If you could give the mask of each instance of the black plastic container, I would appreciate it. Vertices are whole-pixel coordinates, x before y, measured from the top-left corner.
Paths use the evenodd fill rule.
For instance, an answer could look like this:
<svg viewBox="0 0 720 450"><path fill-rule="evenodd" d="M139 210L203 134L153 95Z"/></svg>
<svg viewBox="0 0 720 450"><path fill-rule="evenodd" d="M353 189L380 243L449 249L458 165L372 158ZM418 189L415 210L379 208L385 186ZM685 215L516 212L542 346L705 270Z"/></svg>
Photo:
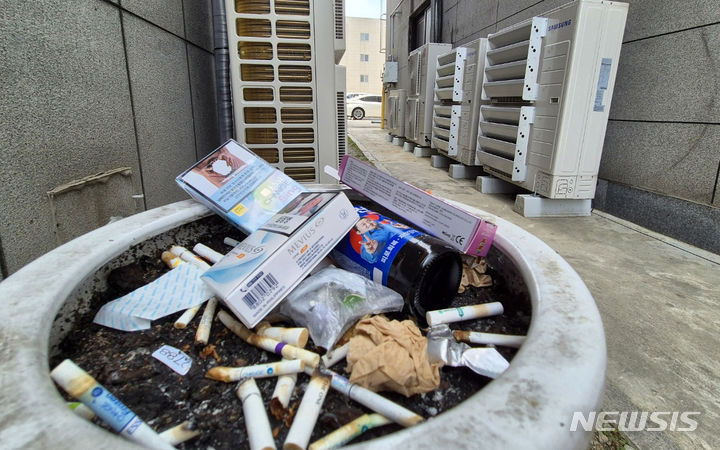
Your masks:
<svg viewBox="0 0 720 450"><path fill-rule="evenodd" d="M441 240L418 231L363 207L355 206L361 219L333 251L331 255L338 265L345 269L365 276L394 290L402 295L411 312L423 323L426 311L447 307L457 293L462 273L462 265L459 252Z"/></svg>

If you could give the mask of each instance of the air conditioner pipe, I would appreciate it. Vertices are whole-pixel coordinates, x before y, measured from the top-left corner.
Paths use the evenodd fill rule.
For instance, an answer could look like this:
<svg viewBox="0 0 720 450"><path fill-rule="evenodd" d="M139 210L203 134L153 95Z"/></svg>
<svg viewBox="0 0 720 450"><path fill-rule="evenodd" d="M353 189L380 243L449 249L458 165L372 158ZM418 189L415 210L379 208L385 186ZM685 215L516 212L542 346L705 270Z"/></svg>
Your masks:
<svg viewBox="0 0 720 450"><path fill-rule="evenodd" d="M219 135L219 142L224 142L229 139L234 137L234 132L232 98L230 81L229 62L230 60L227 33L227 21L224 6L224 0L212 0L213 28L213 41L215 64L216 92L216 98Z"/></svg>

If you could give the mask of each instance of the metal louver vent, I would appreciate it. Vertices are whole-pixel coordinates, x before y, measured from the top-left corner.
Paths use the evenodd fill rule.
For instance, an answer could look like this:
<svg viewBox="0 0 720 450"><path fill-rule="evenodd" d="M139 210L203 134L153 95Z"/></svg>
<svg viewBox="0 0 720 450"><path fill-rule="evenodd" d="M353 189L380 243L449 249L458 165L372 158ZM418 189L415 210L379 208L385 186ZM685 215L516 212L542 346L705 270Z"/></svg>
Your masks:
<svg viewBox="0 0 720 450"><path fill-rule="evenodd" d="M344 0L335 0L335 39L344 39L344 24L343 20L344 14Z"/></svg>
<svg viewBox="0 0 720 450"><path fill-rule="evenodd" d="M337 120L337 140L338 162L338 166L346 152L346 113L345 92L336 92Z"/></svg>

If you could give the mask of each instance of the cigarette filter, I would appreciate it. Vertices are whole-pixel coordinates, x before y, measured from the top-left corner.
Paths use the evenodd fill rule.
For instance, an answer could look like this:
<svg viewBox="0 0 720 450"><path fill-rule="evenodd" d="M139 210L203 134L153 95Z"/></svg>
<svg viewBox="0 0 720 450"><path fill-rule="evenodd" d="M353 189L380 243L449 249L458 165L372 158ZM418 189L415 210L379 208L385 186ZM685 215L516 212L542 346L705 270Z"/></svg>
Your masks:
<svg viewBox="0 0 720 450"><path fill-rule="evenodd" d="M281 375L297 373L303 371L305 367L304 361L300 360L285 360L277 362L235 368L218 366L211 368L206 374L206 378L227 382L231 382L238 381L244 378L263 378Z"/></svg>
<svg viewBox="0 0 720 450"><path fill-rule="evenodd" d="M206 345L208 342L212 324L215 314L218 301L216 297L211 297L207 302L196 332L195 343L198 344Z"/></svg>
<svg viewBox="0 0 720 450"><path fill-rule="evenodd" d="M73 397L79 400L124 437L147 447L167 450L174 448L166 442L153 430L134 413L102 386L90 375L70 360L66 359L52 370L50 374L54 381Z"/></svg>
<svg viewBox="0 0 720 450"><path fill-rule="evenodd" d="M209 261L214 264L215 263L222 259L224 255L214 250L209 247L203 244L199 243L193 247L193 252L194 252L201 257Z"/></svg>
<svg viewBox="0 0 720 450"><path fill-rule="evenodd" d="M274 404L279 403L283 409L287 409L289 405L289 402L297 381L297 374L279 375L271 398L271 411ZM289 361L284 359L283 359L283 361Z"/></svg>
<svg viewBox="0 0 720 450"><path fill-rule="evenodd" d="M334 349L328 352L321 357L323 364L326 368L329 368L336 364L347 356L348 351L349 347L349 342L342 346Z"/></svg>
<svg viewBox="0 0 720 450"><path fill-rule="evenodd" d="M379 414L365 414L339 428L313 443L309 446L309 450L325 450L340 447L370 429L380 426L392 423L393 422Z"/></svg>
<svg viewBox="0 0 720 450"><path fill-rule="evenodd" d="M211 266L201 258L186 248L181 246L171 246L170 252L179 257L184 261L197 266L198 268L207 269Z"/></svg>
<svg viewBox="0 0 720 450"><path fill-rule="evenodd" d="M240 383L237 389L236 393L242 402L246 428L248 435L248 439L251 450L274 450L276 449L269 421L263 403L262 397L254 379L251 378Z"/></svg>
<svg viewBox="0 0 720 450"><path fill-rule="evenodd" d="M91 420L95 418L96 414L89 408L83 404L79 402L68 402L68 407L77 415L87 420Z"/></svg>
<svg viewBox="0 0 720 450"><path fill-rule="evenodd" d="M312 377L304 394L283 446L283 450L302 450L306 448L309 442L314 427L320 412L321 408L331 384L331 377L315 374Z"/></svg>
<svg viewBox="0 0 720 450"><path fill-rule="evenodd" d="M493 302L484 304L474 305L431 311L426 312L426 320L431 327L439 324L456 322L503 314L504 310L501 302Z"/></svg>
<svg viewBox="0 0 720 450"><path fill-rule="evenodd" d="M182 259L172 253L168 251L164 251L161 256L161 260L170 268L174 268L183 263Z"/></svg>
<svg viewBox="0 0 720 450"><path fill-rule="evenodd" d="M174 324L174 328L179 329L185 329L187 326L197 314L201 308L202 304L198 304L184 311L184 313L176 320Z"/></svg>
<svg viewBox="0 0 720 450"><path fill-rule="evenodd" d="M278 354L287 359L302 359L308 367L315 368L320 363L320 356L316 353L282 342L272 338L260 336L252 332L239 322L231 317L226 311L219 311L218 316L222 323L237 335L248 343L264 350Z"/></svg>
<svg viewBox="0 0 720 450"><path fill-rule="evenodd" d="M227 245L230 246L235 247L241 242L237 240L229 237L225 237L223 242Z"/></svg>
<svg viewBox="0 0 720 450"><path fill-rule="evenodd" d="M346 378L325 368L322 373L331 377L331 387L337 391L345 395L381 415L407 428L423 421L423 417L387 399L376 393L356 384L352 383ZM306 374L308 370L306 367Z"/></svg>
<svg viewBox="0 0 720 450"><path fill-rule="evenodd" d="M186 421L181 424L159 433L160 437L162 438L171 445L175 446L181 443L189 440L199 435L201 431L193 430L189 421Z"/></svg>
<svg viewBox="0 0 720 450"><path fill-rule="evenodd" d="M256 327L258 335L268 337L299 347L304 347L307 342L309 334L307 328L295 328L273 327L267 322L262 322Z"/></svg>
<svg viewBox="0 0 720 450"><path fill-rule="evenodd" d="M498 345L519 348L524 342L526 338L525 336L513 335L507 335L491 333L487 333L459 330L452 332L456 340L475 344Z"/></svg>

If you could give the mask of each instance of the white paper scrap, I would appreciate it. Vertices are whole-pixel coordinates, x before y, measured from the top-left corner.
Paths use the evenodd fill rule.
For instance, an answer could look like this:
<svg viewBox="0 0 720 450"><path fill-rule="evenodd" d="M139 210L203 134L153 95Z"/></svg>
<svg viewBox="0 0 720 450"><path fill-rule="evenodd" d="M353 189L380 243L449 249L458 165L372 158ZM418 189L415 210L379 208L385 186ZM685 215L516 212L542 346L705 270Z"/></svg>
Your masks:
<svg viewBox="0 0 720 450"><path fill-rule="evenodd" d="M463 353L462 358L464 365L479 374L494 379L500 376L509 366L509 362L494 348L473 348Z"/></svg>
<svg viewBox="0 0 720 450"><path fill-rule="evenodd" d="M213 295L200 278L205 271L191 264L182 264L154 281L120 298L106 304L99 310L94 319L94 323L125 331L136 331L150 328L151 321L158 319L202 303Z"/></svg>
<svg viewBox="0 0 720 450"><path fill-rule="evenodd" d="M166 365L177 373L184 376L189 370L192 364L192 359L185 353L178 349L168 345L164 345L151 355Z"/></svg>

